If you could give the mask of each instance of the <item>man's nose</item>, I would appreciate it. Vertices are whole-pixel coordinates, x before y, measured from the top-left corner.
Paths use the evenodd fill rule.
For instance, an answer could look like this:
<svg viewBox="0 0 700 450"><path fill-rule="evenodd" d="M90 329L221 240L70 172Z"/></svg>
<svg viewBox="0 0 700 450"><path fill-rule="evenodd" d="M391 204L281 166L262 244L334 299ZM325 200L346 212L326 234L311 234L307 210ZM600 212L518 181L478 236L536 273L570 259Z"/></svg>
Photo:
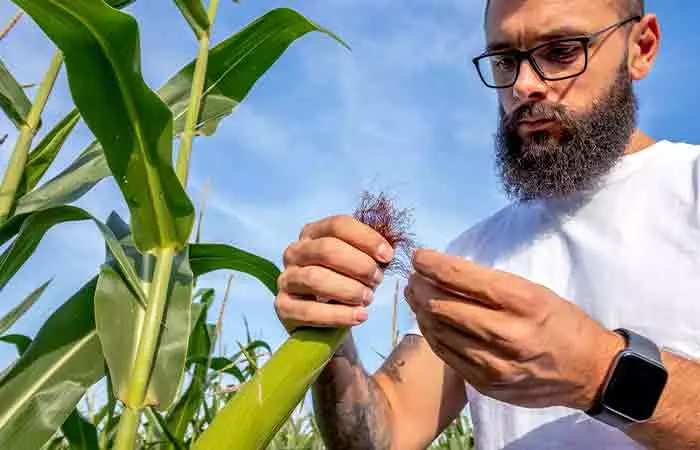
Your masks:
<svg viewBox="0 0 700 450"><path fill-rule="evenodd" d="M521 64L519 75L513 88L513 93L517 103L529 102L535 100L542 100L546 98L547 85L546 84L532 66L528 60L523 60Z"/></svg>

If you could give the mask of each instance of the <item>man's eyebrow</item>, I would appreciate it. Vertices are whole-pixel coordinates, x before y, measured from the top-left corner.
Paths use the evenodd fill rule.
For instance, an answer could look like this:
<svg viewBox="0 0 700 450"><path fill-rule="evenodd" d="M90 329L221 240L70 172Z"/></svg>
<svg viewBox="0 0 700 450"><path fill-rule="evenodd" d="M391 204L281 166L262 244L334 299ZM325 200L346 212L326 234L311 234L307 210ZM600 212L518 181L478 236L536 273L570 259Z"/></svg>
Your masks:
<svg viewBox="0 0 700 450"><path fill-rule="evenodd" d="M562 38L582 36L590 32L579 27L565 26L561 26L543 33L540 33L536 35L530 35L526 36L526 41L531 42L535 45L541 43ZM518 46L508 41L494 41L487 45L486 50L490 52L516 48Z"/></svg>

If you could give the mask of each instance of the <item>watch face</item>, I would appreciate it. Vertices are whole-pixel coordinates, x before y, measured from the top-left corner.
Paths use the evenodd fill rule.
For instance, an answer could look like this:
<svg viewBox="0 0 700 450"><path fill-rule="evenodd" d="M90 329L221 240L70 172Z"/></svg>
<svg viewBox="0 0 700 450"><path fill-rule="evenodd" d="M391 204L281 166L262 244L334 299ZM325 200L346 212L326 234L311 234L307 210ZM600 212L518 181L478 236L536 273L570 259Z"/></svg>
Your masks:
<svg viewBox="0 0 700 450"><path fill-rule="evenodd" d="M634 420L641 421L651 418L668 376L666 370L653 363L634 354L623 353L620 358L612 377L609 382L602 402L608 407Z"/></svg>

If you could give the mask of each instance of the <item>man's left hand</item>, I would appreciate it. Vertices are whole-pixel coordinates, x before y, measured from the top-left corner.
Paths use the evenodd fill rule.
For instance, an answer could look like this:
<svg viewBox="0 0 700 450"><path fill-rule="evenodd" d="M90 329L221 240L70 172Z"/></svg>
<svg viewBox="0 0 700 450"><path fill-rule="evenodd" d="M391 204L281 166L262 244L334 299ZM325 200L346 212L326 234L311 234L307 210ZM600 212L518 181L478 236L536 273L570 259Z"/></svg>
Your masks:
<svg viewBox="0 0 700 450"><path fill-rule="evenodd" d="M565 406L585 411L592 406L615 356L624 346L624 338L602 326L569 301L563 299L545 287L512 274L479 266L463 258L425 249L415 251L413 262L414 272L405 290L405 296L416 316L420 330L435 353L462 376L466 382L483 394L507 403L529 407Z"/></svg>

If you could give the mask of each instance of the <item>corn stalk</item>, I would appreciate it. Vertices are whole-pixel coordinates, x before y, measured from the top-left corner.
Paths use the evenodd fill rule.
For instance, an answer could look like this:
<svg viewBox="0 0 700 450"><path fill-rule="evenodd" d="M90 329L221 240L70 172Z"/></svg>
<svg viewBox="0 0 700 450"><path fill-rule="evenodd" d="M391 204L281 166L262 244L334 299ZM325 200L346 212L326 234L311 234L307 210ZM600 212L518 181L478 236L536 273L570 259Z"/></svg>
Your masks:
<svg viewBox="0 0 700 450"><path fill-rule="evenodd" d="M155 252L157 262L154 279L150 289L147 309L129 387L127 407L120 421L115 450L129 450L133 448L140 419L140 412L143 407L147 389L157 350L158 339L163 321L165 308L168 298L168 287L170 283L175 250L171 248L163 248ZM209 27L200 34L198 55L196 61L185 128L181 136L181 142L176 171L179 181L186 188L190 162L190 155L200 109L206 74L211 32L218 8L219 0L211 0L208 11Z"/></svg>
<svg viewBox="0 0 700 450"><path fill-rule="evenodd" d="M63 62L63 56L60 51L56 51L52 59L48 69L41 83L35 100L24 123L20 126L20 131L0 188L0 223L4 222L10 214L14 206L16 194L23 175L32 141L37 132L41 116L57 78Z"/></svg>

